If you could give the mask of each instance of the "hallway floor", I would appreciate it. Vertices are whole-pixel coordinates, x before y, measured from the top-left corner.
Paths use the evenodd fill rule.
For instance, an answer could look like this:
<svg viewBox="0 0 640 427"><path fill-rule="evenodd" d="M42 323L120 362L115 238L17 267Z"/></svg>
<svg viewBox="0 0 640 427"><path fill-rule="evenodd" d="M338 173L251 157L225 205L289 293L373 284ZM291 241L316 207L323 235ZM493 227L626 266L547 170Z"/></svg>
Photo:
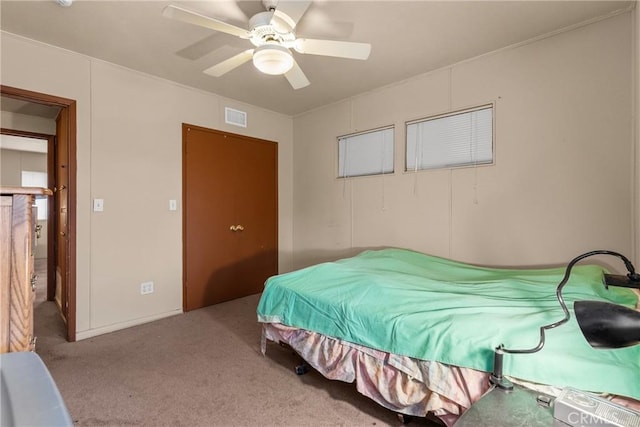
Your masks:
<svg viewBox="0 0 640 427"><path fill-rule="evenodd" d="M55 301L47 301L47 260L39 258L35 260L35 272L38 277L36 293L34 303L34 334L37 338L36 343L36 353L39 353L38 349L44 343L49 344L45 347L50 347L55 344L66 341L66 326L62 318Z"/></svg>

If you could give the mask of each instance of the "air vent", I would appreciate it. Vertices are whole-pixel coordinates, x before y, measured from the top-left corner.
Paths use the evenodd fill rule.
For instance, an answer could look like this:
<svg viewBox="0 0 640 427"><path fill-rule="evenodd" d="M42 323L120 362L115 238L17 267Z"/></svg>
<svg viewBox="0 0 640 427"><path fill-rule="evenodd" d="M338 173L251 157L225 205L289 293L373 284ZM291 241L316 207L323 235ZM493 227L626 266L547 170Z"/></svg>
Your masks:
<svg viewBox="0 0 640 427"><path fill-rule="evenodd" d="M247 126L247 113L242 111L236 110L225 106L225 123L246 128Z"/></svg>

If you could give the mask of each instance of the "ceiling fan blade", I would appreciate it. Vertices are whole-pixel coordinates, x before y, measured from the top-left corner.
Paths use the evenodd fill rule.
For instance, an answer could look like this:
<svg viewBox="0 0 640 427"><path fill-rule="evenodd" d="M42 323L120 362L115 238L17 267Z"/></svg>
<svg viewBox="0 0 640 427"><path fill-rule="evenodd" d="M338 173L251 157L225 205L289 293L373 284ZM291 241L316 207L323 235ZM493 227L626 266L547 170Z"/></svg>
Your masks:
<svg viewBox="0 0 640 427"><path fill-rule="evenodd" d="M253 53L253 49L249 49L236 55L213 66L203 71L204 73L215 77L219 77L243 64L247 62L252 59Z"/></svg>
<svg viewBox="0 0 640 427"><path fill-rule="evenodd" d="M196 60L201 58L215 50L219 46L225 44L225 41L230 40L223 33L215 32L207 37L177 51L176 54L183 58L191 60ZM227 40L221 40L221 38L225 38ZM245 42L239 40L241 43Z"/></svg>
<svg viewBox="0 0 640 427"><path fill-rule="evenodd" d="M284 75L289 82L293 89L300 89L309 85L310 83L304 73L295 60L294 59L293 67Z"/></svg>
<svg viewBox="0 0 640 427"><path fill-rule="evenodd" d="M368 58L371 50L371 45L367 43L362 43L339 41L326 40L308 39L301 38L296 40L294 48L298 53L329 56L365 60Z"/></svg>
<svg viewBox="0 0 640 427"><path fill-rule="evenodd" d="M244 38L248 38L249 31L236 26L204 15L198 12L174 4L170 4L165 7L162 13L164 17L178 20L229 34Z"/></svg>
<svg viewBox="0 0 640 427"><path fill-rule="evenodd" d="M275 15L286 21L289 26L294 29L301 18L304 15L311 3L311 0L278 0Z"/></svg>

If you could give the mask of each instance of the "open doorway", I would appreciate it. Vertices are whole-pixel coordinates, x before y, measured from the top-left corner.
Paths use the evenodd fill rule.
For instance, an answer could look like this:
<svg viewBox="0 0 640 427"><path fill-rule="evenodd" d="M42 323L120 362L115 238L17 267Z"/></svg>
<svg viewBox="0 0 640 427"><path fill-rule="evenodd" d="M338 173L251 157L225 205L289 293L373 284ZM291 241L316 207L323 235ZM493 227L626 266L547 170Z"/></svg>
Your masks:
<svg viewBox="0 0 640 427"><path fill-rule="evenodd" d="M55 144L55 121L60 109L52 107L43 107L31 108L29 104L23 101L16 101L2 98L2 129L0 133L0 184L4 187L32 187L51 188L55 186L53 175L53 155ZM52 198L42 195L36 197L35 202L37 209L34 258L34 272L37 278L33 303L34 336L38 338L36 350L43 341L54 341L67 340L66 326L62 314L62 302L60 286L56 286L55 262L55 249L53 233L55 209ZM31 130L20 130L15 127Z"/></svg>
<svg viewBox="0 0 640 427"><path fill-rule="evenodd" d="M37 223L41 226L39 244L47 247L36 253L36 267L42 280L46 279L47 285L35 299L39 301L53 301L56 305L48 304L46 316L35 316L35 328L49 332L61 329L55 324L56 320L63 319L62 333L67 341L75 341L76 330L75 243L76 158L75 153L76 117L76 106L73 100L0 85L3 118L1 133L18 145L22 149L5 149L3 141L3 157L13 156L14 162L3 158L3 166L12 165L2 171L2 184L16 186L43 186L42 156L46 156L46 186L54 192L54 196L46 200L46 221L42 218ZM45 127L29 130L29 121L34 122L33 117L45 118ZM46 119L46 115L52 122L47 124Z"/></svg>

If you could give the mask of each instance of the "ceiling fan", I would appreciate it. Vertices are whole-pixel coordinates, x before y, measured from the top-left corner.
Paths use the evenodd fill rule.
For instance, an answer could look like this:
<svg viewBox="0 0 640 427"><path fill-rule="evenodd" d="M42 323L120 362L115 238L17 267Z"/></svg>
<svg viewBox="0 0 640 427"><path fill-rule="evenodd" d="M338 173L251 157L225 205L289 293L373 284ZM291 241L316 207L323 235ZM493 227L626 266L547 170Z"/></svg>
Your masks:
<svg viewBox="0 0 640 427"><path fill-rule="evenodd" d="M212 76L219 77L252 59L257 69L267 74L284 75L295 90L308 86L310 83L302 70L292 56L291 49L301 54L307 54L364 60L368 59L372 46L367 43L298 38L294 31L298 22L310 5L311 0L262 0L265 10L254 15L249 19L249 28L245 29L176 4L170 4L163 9L163 16L236 36L242 39L247 39L254 47L229 58L205 70L204 73Z"/></svg>

